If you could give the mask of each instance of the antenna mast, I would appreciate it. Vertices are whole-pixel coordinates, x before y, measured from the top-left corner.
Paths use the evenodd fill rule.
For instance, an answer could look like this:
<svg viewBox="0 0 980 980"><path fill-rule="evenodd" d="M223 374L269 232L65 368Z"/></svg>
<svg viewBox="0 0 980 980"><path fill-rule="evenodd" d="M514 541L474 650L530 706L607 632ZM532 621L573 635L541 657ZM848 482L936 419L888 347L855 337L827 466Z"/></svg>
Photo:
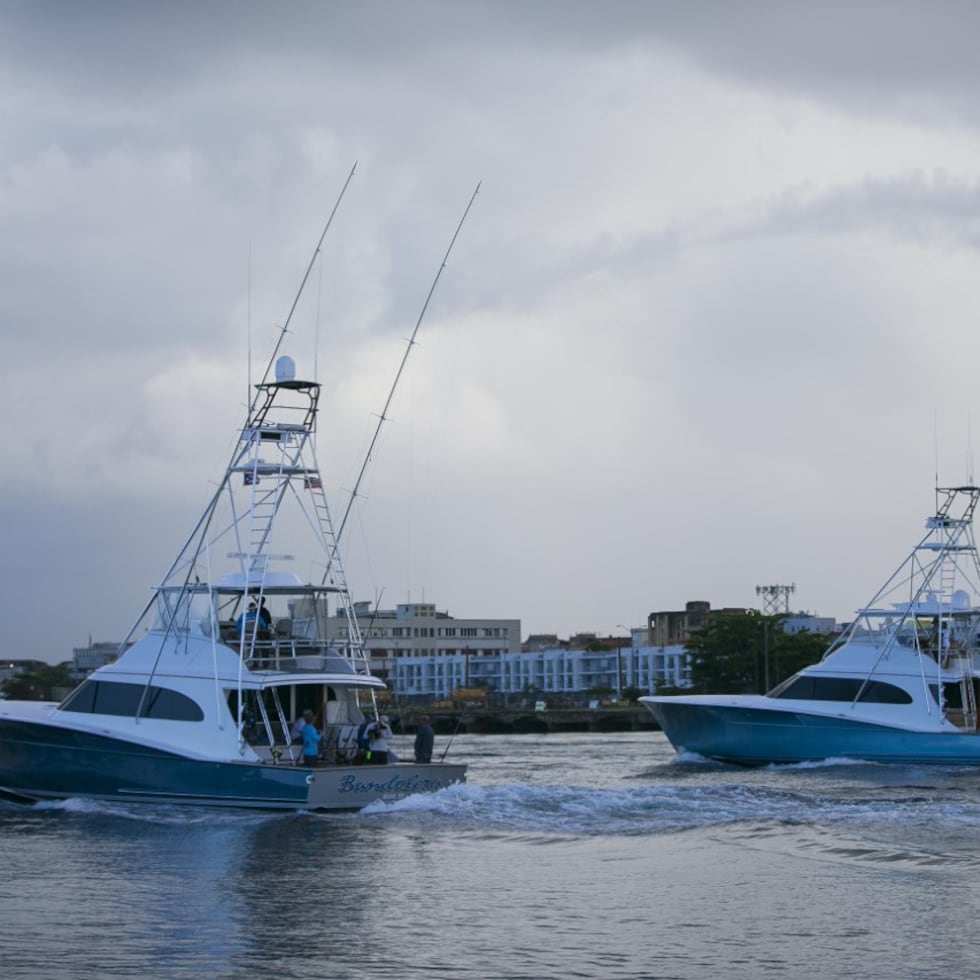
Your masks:
<svg viewBox="0 0 980 980"><path fill-rule="evenodd" d="M789 612L789 597L796 589L795 584L785 585L761 585L756 587L756 594L763 596L763 615L776 615Z"/></svg>
<svg viewBox="0 0 980 980"><path fill-rule="evenodd" d="M357 163L355 162L343 186L325 225L301 282L286 319L280 330L280 334L261 379L262 384L267 382L272 372L275 361L309 277L322 245L336 213L356 170Z"/></svg>

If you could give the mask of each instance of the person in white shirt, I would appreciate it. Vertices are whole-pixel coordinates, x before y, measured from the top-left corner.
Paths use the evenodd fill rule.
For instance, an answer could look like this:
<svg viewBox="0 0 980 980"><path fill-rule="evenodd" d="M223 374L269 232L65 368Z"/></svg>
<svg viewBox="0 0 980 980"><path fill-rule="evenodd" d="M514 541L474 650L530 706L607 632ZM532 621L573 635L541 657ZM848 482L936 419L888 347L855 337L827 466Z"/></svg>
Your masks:
<svg viewBox="0 0 980 980"><path fill-rule="evenodd" d="M383 715L369 730L370 741L366 757L366 761L371 764L385 764L389 763L390 741L393 736L388 721L388 717Z"/></svg>

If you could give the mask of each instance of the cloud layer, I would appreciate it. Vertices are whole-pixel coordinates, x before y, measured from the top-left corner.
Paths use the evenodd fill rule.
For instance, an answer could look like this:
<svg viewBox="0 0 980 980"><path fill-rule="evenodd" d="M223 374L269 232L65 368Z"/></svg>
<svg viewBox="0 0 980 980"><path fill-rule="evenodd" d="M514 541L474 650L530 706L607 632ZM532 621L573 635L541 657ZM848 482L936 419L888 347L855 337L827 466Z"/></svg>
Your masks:
<svg viewBox="0 0 980 980"><path fill-rule="evenodd" d="M19 2L0 12L0 365L8 433L2 489L12 655L61 660L86 639L120 639L195 519L230 449L252 376L263 367L327 216L355 160L358 167L293 320L289 352L326 384L320 456L341 510L400 359L458 218L478 181L483 185L429 309L350 527L348 567L356 598L425 598L459 616L519 616L527 632L610 631L696 598L718 605L757 605L755 585L794 581L800 607L845 618L896 564L931 507L933 484L973 476L972 402L978 350L978 72L972 48L980 16L973 4L451 3L132 5Z"/></svg>

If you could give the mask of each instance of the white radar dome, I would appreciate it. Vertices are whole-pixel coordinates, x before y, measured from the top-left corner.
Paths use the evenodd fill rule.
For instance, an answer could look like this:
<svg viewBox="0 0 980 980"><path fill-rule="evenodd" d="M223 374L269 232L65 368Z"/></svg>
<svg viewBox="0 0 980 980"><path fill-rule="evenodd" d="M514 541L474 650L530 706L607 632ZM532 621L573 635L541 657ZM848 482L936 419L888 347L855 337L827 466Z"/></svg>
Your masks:
<svg viewBox="0 0 980 980"><path fill-rule="evenodd" d="M952 604L954 609L959 610L965 610L970 608L971 601L969 593L961 589L955 591L952 596Z"/></svg>
<svg viewBox="0 0 980 980"><path fill-rule="evenodd" d="M292 357L285 355L278 358L275 365L275 373L277 382L283 382L295 380L295 363Z"/></svg>

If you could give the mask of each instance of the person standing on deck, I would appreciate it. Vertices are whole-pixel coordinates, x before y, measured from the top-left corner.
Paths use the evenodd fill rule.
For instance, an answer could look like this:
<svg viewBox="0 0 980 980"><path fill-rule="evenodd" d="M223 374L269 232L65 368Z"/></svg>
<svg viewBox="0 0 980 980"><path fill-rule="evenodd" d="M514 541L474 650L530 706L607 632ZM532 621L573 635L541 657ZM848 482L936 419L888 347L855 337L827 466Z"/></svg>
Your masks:
<svg viewBox="0 0 980 980"><path fill-rule="evenodd" d="M260 604L258 612L258 617L260 621L261 628L271 630L272 626L272 615L266 604L266 598L263 596L260 600Z"/></svg>
<svg viewBox="0 0 980 980"><path fill-rule="evenodd" d="M257 616L257 608L253 599L249 603L247 612L243 612L236 621L236 627L239 635L245 635L246 631L253 629Z"/></svg>
<svg viewBox="0 0 980 980"><path fill-rule="evenodd" d="M419 720L414 745L415 762L420 763L431 763L434 742L434 732L428 715L422 715Z"/></svg>
<svg viewBox="0 0 980 980"><path fill-rule="evenodd" d="M389 763L389 740L393 736L386 716L382 716L370 729L369 734L370 739L369 746L366 756L366 761L371 764L379 764L383 765Z"/></svg>
<svg viewBox="0 0 980 980"><path fill-rule="evenodd" d="M303 762L307 765L314 765L318 762L319 750L319 743L322 736L313 724L314 716L312 710L308 709L303 712L303 717L306 722L301 732L303 743Z"/></svg>

